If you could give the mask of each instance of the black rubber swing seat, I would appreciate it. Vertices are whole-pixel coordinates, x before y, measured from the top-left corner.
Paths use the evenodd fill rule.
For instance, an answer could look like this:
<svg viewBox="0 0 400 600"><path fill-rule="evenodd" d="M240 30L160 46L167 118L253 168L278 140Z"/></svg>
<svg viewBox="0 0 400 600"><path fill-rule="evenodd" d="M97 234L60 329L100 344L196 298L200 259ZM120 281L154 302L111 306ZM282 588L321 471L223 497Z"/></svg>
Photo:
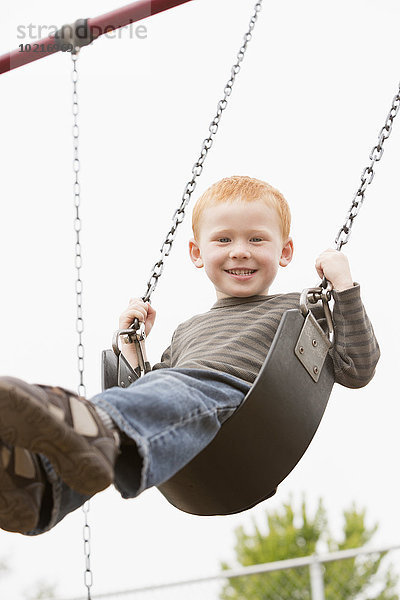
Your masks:
<svg viewBox="0 0 400 600"><path fill-rule="evenodd" d="M275 494L277 487L295 467L307 449L317 430L325 410L334 382L333 362L328 351L331 344L328 337L310 311L305 315L300 309L291 309L284 313L265 361L254 383L239 409L224 423L215 438L205 449L167 481L157 487L172 505L185 512L197 515L224 515L236 513L249 509ZM140 375L131 370L121 353L118 360L113 350L105 350L103 354L103 389L117 385L126 386Z"/></svg>
<svg viewBox="0 0 400 600"><path fill-rule="evenodd" d="M295 354L295 347L305 322L305 317L299 309L290 309L284 314L264 363L252 387L239 409L225 422L212 442L188 464L158 488L170 503L182 511L197 515L225 515L240 512L251 508L274 494L277 487L295 467L307 449L318 428L326 407L334 382L333 364L330 355L326 354L322 367L318 368L319 376L316 382ZM310 345L315 341L310 338Z"/></svg>

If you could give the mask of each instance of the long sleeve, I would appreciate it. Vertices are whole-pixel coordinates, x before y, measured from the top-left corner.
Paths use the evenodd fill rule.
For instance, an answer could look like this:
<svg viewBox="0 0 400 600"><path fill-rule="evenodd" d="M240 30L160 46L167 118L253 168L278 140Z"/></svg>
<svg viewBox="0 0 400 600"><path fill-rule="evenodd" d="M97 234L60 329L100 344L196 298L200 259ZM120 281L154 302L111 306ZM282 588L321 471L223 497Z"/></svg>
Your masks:
<svg viewBox="0 0 400 600"><path fill-rule="evenodd" d="M379 346L372 327L360 297L360 286L356 283L352 288L339 292L333 290L333 297L335 302L333 310L334 332L334 346L330 351L334 366L336 381L345 387L358 388L365 386L373 377L380 354Z"/></svg>

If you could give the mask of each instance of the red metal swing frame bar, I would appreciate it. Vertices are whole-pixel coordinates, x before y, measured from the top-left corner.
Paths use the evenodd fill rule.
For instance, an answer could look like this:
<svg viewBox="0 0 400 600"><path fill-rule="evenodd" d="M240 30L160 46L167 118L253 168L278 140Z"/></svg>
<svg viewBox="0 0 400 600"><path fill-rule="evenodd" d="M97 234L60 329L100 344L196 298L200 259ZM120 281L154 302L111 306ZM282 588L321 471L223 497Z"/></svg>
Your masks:
<svg viewBox="0 0 400 600"><path fill-rule="evenodd" d="M138 0L133 3L100 16L88 19L88 27L94 40L101 36L114 30L128 25L153 15L188 2L193 0ZM34 43L41 51L27 50L21 51L19 48L4 55L0 56L0 74L7 72L11 70L60 51L56 46L55 34Z"/></svg>

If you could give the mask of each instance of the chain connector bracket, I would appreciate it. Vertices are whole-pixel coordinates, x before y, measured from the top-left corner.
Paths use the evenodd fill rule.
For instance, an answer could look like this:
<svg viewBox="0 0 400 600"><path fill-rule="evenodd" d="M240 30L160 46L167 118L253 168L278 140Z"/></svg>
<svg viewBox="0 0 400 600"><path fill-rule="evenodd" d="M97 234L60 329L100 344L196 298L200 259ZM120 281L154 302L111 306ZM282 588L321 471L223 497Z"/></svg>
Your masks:
<svg viewBox="0 0 400 600"><path fill-rule="evenodd" d="M60 48L60 50L64 52L69 51L73 53L77 53L81 47L91 44L94 39L94 36L88 24L88 19L79 19L71 24L65 24L55 33L54 37Z"/></svg>
<svg viewBox="0 0 400 600"><path fill-rule="evenodd" d="M328 327L329 335L332 336L334 331L331 311L329 305L331 298L332 285L328 280L326 289L321 286L313 288L307 288L303 290L300 296L300 309L304 317L307 317L310 312L308 305L308 303L315 304L320 301L322 302L324 313Z"/></svg>
<svg viewBox="0 0 400 600"><path fill-rule="evenodd" d="M138 360L138 366L141 372L147 373L151 369L150 364L146 361L142 345L146 338L145 329L145 325L141 322L139 325L138 329L135 329L135 322L130 328L116 331L113 336L112 347L114 354L118 357L120 356L121 352L119 345L119 340L122 338L123 343L128 344L134 344Z"/></svg>

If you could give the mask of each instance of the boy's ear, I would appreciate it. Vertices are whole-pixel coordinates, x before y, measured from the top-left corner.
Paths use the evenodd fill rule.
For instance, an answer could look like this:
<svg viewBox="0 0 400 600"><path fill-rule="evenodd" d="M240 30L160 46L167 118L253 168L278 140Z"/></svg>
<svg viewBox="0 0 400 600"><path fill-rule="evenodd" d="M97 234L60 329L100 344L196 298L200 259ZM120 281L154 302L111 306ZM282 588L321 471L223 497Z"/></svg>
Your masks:
<svg viewBox="0 0 400 600"><path fill-rule="evenodd" d="M291 261L293 257L293 242L292 238L288 238L288 239L285 245L283 246L280 260L279 262L280 266L284 267L288 265Z"/></svg>
<svg viewBox="0 0 400 600"><path fill-rule="evenodd" d="M199 245L198 244L194 238L189 239L189 249L190 257L194 265L198 268L202 268L204 265L203 259L202 259Z"/></svg>

